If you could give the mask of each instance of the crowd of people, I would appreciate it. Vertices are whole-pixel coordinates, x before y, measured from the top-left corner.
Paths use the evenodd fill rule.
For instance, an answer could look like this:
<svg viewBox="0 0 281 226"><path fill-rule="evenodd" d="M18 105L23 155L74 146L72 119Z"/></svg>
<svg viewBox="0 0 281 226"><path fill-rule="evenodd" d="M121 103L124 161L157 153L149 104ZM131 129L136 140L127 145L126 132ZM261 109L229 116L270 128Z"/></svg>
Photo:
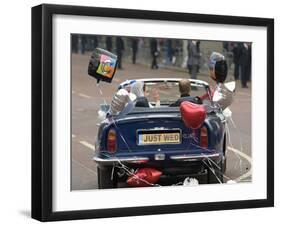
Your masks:
<svg viewBox="0 0 281 226"><path fill-rule="evenodd" d="M72 34L72 53L79 53L83 54L87 51L93 51L96 47L104 48L107 50L116 54L119 62L118 66L119 70L123 68L122 62L124 57L124 53L126 49L130 49L131 63L136 65L137 61L138 52L147 46L144 46L145 38L141 38L129 37L126 38L118 36L117 37L107 36L104 37L92 35L86 35ZM168 66L174 64L176 52L179 52L180 45L178 40L176 44L176 48L173 44L172 39L163 39L149 38L149 45L151 60L151 69L159 69L159 57L162 53L164 56L164 64Z"/></svg>
<svg viewBox="0 0 281 226"><path fill-rule="evenodd" d="M192 79L196 79L204 60L203 55L200 49L200 40L189 40L186 48L179 40L150 38L146 44L150 51L150 57L151 61L150 66L151 69L158 69L160 63L166 66L175 66L176 59L180 51L182 55L181 57L184 62L181 66L185 66ZM87 35L82 35L74 34L72 37L72 51L75 53L79 52L83 54L87 51L92 51L97 47L105 48L107 50L116 54L118 58L118 69L123 69L123 62L125 47L130 49L130 56L132 65L138 62L137 58L139 50L143 51L145 38L140 38L130 37L126 38L118 36L116 37L106 36L103 39L101 36ZM223 42L222 45L223 53L226 58L229 70L234 64L234 80L241 80L241 86L244 88L248 88L247 84L251 79L251 43L233 42ZM162 62L159 63L161 55ZM182 56L184 52L187 56ZM127 50L126 54L128 54Z"/></svg>
<svg viewBox="0 0 281 226"><path fill-rule="evenodd" d="M251 79L251 60L252 62L251 54L252 56L251 49L251 43L235 42L223 42L223 52L226 59L229 70L232 66L232 62L234 65L234 80L240 80L242 88L248 88L247 84ZM187 47L188 53L187 67L192 79L196 79L199 72L200 66L200 60L202 56L200 49L200 41L196 40L190 40Z"/></svg>
<svg viewBox="0 0 281 226"><path fill-rule="evenodd" d="M251 64L252 60L251 43L245 42L246 43L240 42L224 42L223 45L223 50L228 59L232 59L232 63L231 61L228 63L230 68L233 61L234 67L234 76L235 80L241 80L242 89L243 88L248 88L247 82L248 83L251 79Z"/></svg>

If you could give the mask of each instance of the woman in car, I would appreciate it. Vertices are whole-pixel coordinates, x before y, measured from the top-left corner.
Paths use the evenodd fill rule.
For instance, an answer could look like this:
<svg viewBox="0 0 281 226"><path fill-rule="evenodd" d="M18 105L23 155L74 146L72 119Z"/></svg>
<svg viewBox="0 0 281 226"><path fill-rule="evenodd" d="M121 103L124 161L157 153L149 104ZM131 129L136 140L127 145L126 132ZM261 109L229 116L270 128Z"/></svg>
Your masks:
<svg viewBox="0 0 281 226"><path fill-rule="evenodd" d="M146 96L146 85L141 81L137 81L133 83L130 88L130 92L135 95L137 97L135 101L135 107L152 107L154 106L150 104ZM156 103L155 106L156 107L160 106L160 102L159 95L156 89L155 88L152 92L153 98L154 98Z"/></svg>

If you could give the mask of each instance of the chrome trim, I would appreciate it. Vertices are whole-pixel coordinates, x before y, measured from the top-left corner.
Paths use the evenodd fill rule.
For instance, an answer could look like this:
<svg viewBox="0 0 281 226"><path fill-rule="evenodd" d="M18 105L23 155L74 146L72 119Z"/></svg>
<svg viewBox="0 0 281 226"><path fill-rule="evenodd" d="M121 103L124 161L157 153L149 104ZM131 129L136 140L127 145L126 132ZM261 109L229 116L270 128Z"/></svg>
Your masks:
<svg viewBox="0 0 281 226"><path fill-rule="evenodd" d="M100 163L105 163L103 164L109 163L107 164L122 162L129 162L133 163L139 161L147 161L150 159L147 157L125 157L115 158L117 157L111 158L106 158L106 159L98 157L99 156L94 156L93 159L95 162Z"/></svg>
<svg viewBox="0 0 281 226"><path fill-rule="evenodd" d="M178 82L182 80L182 78L148 78L150 79L147 78L143 79L134 79L135 81L150 82ZM206 82L202 80L196 79L189 79L189 81L197 85L209 86L210 85ZM127 80L121 83L120 84L120 85L124 85L127 82L131 80Z"/></svg>
<svg viewBox="0 0 281 226"><path fill-rule="evenodd" d="M175 114L177 114L178 119L179 118L181 117L179 112L171 112L170 114L166 113L162 113L164 112L160 113L156 115L150 115L145 117L147 118L141 118L143 117L139 115L137 116L126 115L126 117L124 118L117 118L118 122L122 122L122 123L130 120L134 120L138 119L139 121L143 121L145 120L157 118L157 119L160 118L175 118Z"/></svg>
<svg viewBox="0 0 281 226"><path fill-rule="evenodd" d="M188 155L180 155L170 156L170 159L174 160L185 161L196 161L201 160L207 158L216 158L220 156L219 152L214 154L204 154Z"/></svg>

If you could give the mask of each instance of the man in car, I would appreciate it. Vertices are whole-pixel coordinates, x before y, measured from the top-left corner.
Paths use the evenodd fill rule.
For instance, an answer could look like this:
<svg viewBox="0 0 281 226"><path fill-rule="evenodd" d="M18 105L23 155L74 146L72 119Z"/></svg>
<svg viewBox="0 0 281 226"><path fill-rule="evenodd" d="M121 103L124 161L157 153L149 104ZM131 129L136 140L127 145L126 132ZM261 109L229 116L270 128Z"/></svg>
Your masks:
<svg viewBox="0 0 281 226"><path fill-rule="evenodd" d="M180 97L177 101L171 104L170 107L179 107L182 102L187 101L198 104L202 104L202 102L200 98L198 97L194 97L190 96L191 89L191 85L189 80L187 79L182 79L179 83L179 87Z"/></svg>

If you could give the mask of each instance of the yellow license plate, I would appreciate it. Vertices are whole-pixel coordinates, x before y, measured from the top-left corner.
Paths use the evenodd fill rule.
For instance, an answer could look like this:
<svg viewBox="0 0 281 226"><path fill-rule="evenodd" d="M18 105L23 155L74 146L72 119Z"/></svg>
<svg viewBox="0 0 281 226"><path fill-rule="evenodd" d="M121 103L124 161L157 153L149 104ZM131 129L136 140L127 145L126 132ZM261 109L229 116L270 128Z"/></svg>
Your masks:
<svg viewBox="0 0 281 226"><path fill-rule="evenodd" d="M178 144L181 142L180 133L154 133L152 134L139 134L139 144L142 145L149 145L166 144Z"/></svg>

